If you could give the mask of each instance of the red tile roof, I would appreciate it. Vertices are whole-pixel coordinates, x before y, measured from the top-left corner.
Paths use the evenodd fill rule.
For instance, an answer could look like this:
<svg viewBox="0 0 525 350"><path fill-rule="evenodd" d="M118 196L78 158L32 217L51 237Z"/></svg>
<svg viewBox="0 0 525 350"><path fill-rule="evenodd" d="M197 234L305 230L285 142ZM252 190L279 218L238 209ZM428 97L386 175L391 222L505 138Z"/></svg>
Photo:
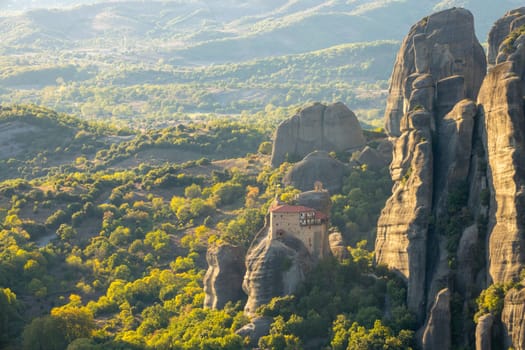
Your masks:
<svg viewBox="0 0 525 350"><path fill-rule="evenodd" d="M327 215L323 213L312 208L307 207L303 206L285 205L281 205L273 207L269 210L273 213L294 213L311 212L315 212L315 218L318 219L327 219Z"/></svg>

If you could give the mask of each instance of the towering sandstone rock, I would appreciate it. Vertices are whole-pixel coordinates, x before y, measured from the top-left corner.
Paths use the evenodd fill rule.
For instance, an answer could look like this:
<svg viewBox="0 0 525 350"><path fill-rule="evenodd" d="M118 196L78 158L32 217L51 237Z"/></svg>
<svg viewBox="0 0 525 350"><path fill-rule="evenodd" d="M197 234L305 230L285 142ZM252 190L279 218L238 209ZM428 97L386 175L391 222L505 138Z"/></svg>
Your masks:
<svg viewBox="0 0 525 350"><path fill-rule="evenodd" d="M308 154L316 150L333 151L344 151L348 149L359 148L365 144L365 139L361 128L355 114L342 103L338 103L327 105L319 103L315 103L301 110L294 116L282 122L277 129L273 146L271 163L275 168L288 159L301 159Z"/></svg>
<svg viewBox="0 0 525 350"><path fill-rule="evenodd" d="M481 88L478 101L482 107L482 115L486 128L484 140L488 162L489 185L492 193L489 226L489 267L490 279L496 283L508 281L517 278L525 260L525 241L523 235L525 227L525 117L524 109L525 63L525 35L519 36L520 27L513 30L515 21L524 22L525 8L511 12L497 22L489 34L492 55L497 57L495 65L491 66ZM499 48L497 56L493 51L495 47Z"/></svg>
<svg viewBox="0 0 525 350"><path fill-rule="evenodd" d="M423 19L413 26L404 41L397 57L392 76L385 114L386 130L391 136L400 136L402 132L400 128L401 120L410 110L419 105L431 111L434 100L428 92L433 89L436 84L441 87L444 94L450 86L452 97L457 93L453 89L462 89L463 97L475 100L485 72L485 56L482 48L475 36L473 28L473 17L469 11L462 9L452 9L437 13ZM455 101L447 101L444 95L441 99L442 104L449 104ZM457 81L458 76L462 77L463 84ZM428 74L425 79L421 74ZM450 76L454 79L446 81ZM414 81L419 77L418 84Z"/></svg>
<svg viewBox="0 0 525 350"><path fill-rule="evenodd" d="M525 299L523 289L513 288L506 293L501 316L488 314L481 316L474 335L474 326L468 313L469 303L485 288L492 283L508 284L519 280L525 264L525 7L508 13L495 24L489 35L488 70L487 76L484 55L473 33L472 16L464 9L453 9L434 14L413 26L400 51L392 77L391 91L385 116L388 133L394 137L393 161L390 168L394 184L392 197L388 200L379 220L376 244L376 261L399 272L406 279L408 287L407 300L410 310L416 313L420 326L419 339L422 349L447 348L451 346L470 346L475 342L478 349L505 348L525 349ZM461 310L462 319L454 321L456 329L452 333L449 327L453 307Z"/></svg>
<svg viewBox="0 0 525 350"><path fill-rule="evenodd" d="M206 255L206 259L209 267L203 281L205 296L204 306L213 309L222 309L226 303L230 301L234 302L242 299L244 295L241 287L245 269L244 265L245 249L227 244L223 244L219 246L213 246L209 248Z"/></svg>
<svg viewBox="0 0 525 350"><path fill-rule="evenodd" d="M407 301L409 309L415 313L420 323L433 317L431 310L440 310L444 307L432 307L435 302L443 303L442 299L437 298L439 291L447 287L450 276L449 266L452 256L450 239L446 229L457 213L450 212L451 201L458 197L456 207L467 206L468 187L465 196L461 194L472 171L472 150L475 128L476 105L472 100L477 94L486 69L484 52L475 36L472 15L467 10L454 8L431 15L412 27L400 50L394 69L386 113L386 125L390 134L398 137L394 144L393 160L390 167L394 183L393 194L387 202L379 220L376 243L376 259L379 264L384 264L397 271L407 280L408 290ZM449 325L436 325L440 317L434 315L433 329L444 329ZM422 342L425 349L433 347ZM428 329L424 334L431 334Z"/></svg>
<svg viewBox="0 0 525 350"><path fill-rule="evenodd" d="M484 142L487 156L489 185L491 193L488 232L488 282L505 283L518 280L525 263L525 102L525 8L521 8L508 13L494 25L489 35L489 62L491 66L481 88L478 101L482 107L481 115L485 124ZM505 338L505 348L525 349L525 295L523 290L514 289L508 292L505 298L502 319Z"/></svg>

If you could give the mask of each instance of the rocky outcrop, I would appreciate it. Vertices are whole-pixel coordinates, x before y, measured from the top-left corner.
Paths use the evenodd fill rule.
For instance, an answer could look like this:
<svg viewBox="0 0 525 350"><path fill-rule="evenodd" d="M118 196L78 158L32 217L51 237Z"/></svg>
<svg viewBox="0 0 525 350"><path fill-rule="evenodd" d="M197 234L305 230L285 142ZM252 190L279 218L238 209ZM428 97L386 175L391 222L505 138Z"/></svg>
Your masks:
<svg viewBox="0 0 525 350"><path fill-rule="evenodd" d="M323 188L327 189L331 193L337 193L341 191L344 177L349 171L347 167L341 162L333 158L325 151L316 151L309 154L301 161L295 164L283 178L283 184L286 186L290 185L302 191L306 191L312 189L318 180L323 184Z"/></svg>
<svg viewBox="0 0 525 350"><path fill-rule="evenodd" d="M256 347L260 338L268 334L270 330L271 324L273 321L273 319L269 317L257 317L252 319L250 323L237 330L236 334L240 335L243 339L247 337L249 338L249 345L254 348Z"/></svg>
<svg viewBox="0 0 525 350"><path fill-rule="evenodd" d="M525 116L523 99L524 95L525 75L525 34L516 39L511 47L512 52L505 61L499 63L490 69L480 91L478 101L482 106L482 116L484 120L486 129L484 141L488 162L488 172L491 195L491 209L489 217L489 248L490 262L489 267L490 279L495 282L502 282L516 279L525 261L525 243L523 235L525 227ZM502 23L507 21L503 18L493 30L501 31ZM491 37L499 36L491 32ZM490 43L491 47L497 45Z"/></svg>
<svg viewBox="0 0 525 350"><path fill-rule="evenodd" d="M330 215L332 204L329 192L325 190L319 189L315 190L302 192L298 194L296 199L297 205L303 206L315 209L320 211L327 215Z"/></svg>
<svg viewBox="0 0 525 350"><path fill-rule="evenodd" d="M365 139L361 128L355 114L342 103L337 103L329 105L324 105L320 103L316 103L306 107L301 110L294 116L282 122L279 126L276 132L273 147L271 161L272 166L276 167L288 160L301 159L308 154L316 150L334 151L338 152L361 147L365 144Z"/></svg>
<svg viewBox="0 0 525 350"><path fill-rule="evenodd" d="M451 349L451 331L450 327L451 323L450 296L450 292L448 288L442 290L437 294L435 302L430 312L430 315L424 329L421 346L423 350Z"/></svg>
<svg viewBox="0 0 525 350"><path fill-rule="evenodd" d="M497 21L495 23L489 33L488 44L488 53L487 60L490 65L494 65L502 62L506 60L505 48L501 46L502 42L507 38L510 32L525 24L525 7L524 7L510 11Z"/></svg>
<svg viewBox="0 0 525 350"><path fill-rule="evenodd" d="M359 154L356 161L360 165L365 165L369 168L376 171L384 168L388 165L387 161L383 155L378 151L368 146L366 146Z"/></svg>
<svg viewBox="0 0 525 350"><path fill-rule="evenodd" d="M476 327L476 332L475 336L476 342L476 350L492 350L492 329L494 322L494 316L491 314L486 314L478 319L478 323Z"/></svg>
<svg viewBox="0 0 525 350"><path fill-rule="evenodd" d="M257 308L262 305L266 304L274 297L288 295L293 293L300 282L304 281L305 275L310 271L313 266L315 261L301 241L291 236L286 236L281 239L263 239L257 244L251 247L246 257L246 272L243 282L243 288L248 297L245 307L245 312L249 314L254 314ZM268 237L269 231L265 236Z"/></svg>
<svg viewBox="0 0 525 350"><path fill-rule="evenodd" d="M398 56L392 79L391 91L386 112L387 129L394 140L393 159L390 168L394 184L392 197L388 200L379 220L376 244L376 261L398 272L408 282L407 301L409 309L416 313L420 325L426 320L419 332L422 348L436 349L471 345L474 339L473 325L468 316L455 320L455 332L450 332L450 305L444 308L442 291L448 289L454 297L454 308L462 308L463 315L468 315L470 302L491 283L518 282L525 260L525 7L509 12L495 24L489 36L489 70L485 77L485 64L473 33L471 15L464 9L451 9L425 18L413 27L405 40ZM475 336L477 349L506 348L525 349L525 290L512 289L506 294L502 316L486 315L479 319ZM499 341L501 327L506 341ZM451 41L451 36L454 32L459 35Z"/></svg>
<svg viewBox="0 0 525 350"><path fill-rule="evenodd" d="M525 7L508 13L494 25L489 36L489 58L494 65L490 68L481 88L478 100L482 107L482 117L485 124L484 143L488 166L488 175L490 194L490 208L488 224L488 282L503 283L518 280L525 262L525 238L523 234L525 230L525 108L524 104L525 90L525 32L523 28ZM525 291L511 290L506 296L502 319L503 326L506 331L506 346L512 346L517 349L525 349L525 325L523 321L525 306Z"/></svg>
<svg viewBox="0 0 525 350"><path fill-rule="evenodd" d="M394 183L393 192L379 218L375 250L377 263L386 265L400 274L407 282L407 306L416 316L420 325L427 320L419 333L421 344L430 344L424 348L445 348L437 344L451 344L450 327L445 318L435 316L441 308L443 298L442 291L452 288L455 275L450 267L459 259L469 260L468 254L457 251L464 234L462 249L477 247L477 233L465 230L480 211L479 196L485 170L477 168L477 150L472 146L481 144L480 129L477 125L477 104L471 99L476 97L485 72L486 65L483 52L474 34L472 15L467 10L455 8L440 12L422 20L412 28L401 49L394 70L386 115L386 122L390 135L397 136L394 140L393 158L390 169ZM467 299L477 287L470 285L463 285L461 296ZM478 268L469 270L470 281L477 276ZM447 340L435 335L441 332L447 336Z"/></svg>
<svg viewBox="0 0 525 350"><path fill-rule="evenodd" d="M339 232L334 232L329 235L329 242L330 250L332 254L338 261L342 262L345 260L350 259L350 254L345 243L341 233Z"/></svg>
<svg viewBox="0 0 525 350"><path fill-rule="evenodd" d="M486 70L485 55L474 33L474 23L472 14L464 9L455 8L437 13L423 19L413 26L404 41L396 59L391 81L385 114L385 123L387 132L393 136L400 136L402 132L400 126L402 117L414 109L421 108L432 110L434 101L433 96L430 92L437 86L441 92L452 94L461 94L453 100L467 98L475 100ZM442 101L446 100L443 95Z"/></svg>
<svg viewBox="0 0 525 350"><path fill-rule="evenodd" d="M432 115L424 110L408 114L404 120L403 133L395 144L393 161L391 165L391 173L394 184L392 196L388 199L378 221L377 235L375 249L377 263L386 265L390 268L397 271L407 280L408 288L407 304L410 310L422 318L424 313L424 288L420 287L425 285L427 234L432 204L433 159L431 125Z"/></svg>
<svg viewBox="0 0 525 350"><path fill-rule="evenodd" d="M457 264L457 271L456 288L461 294L470 297L469 292L476 284L479 261L483 259L480 256L482 253L479 235L478 225L474 224L465 229L462 234L456 254Z"/></svg>
<svg viewBox="0 0 525 350"><path fill-rule="evenodd" d="M207 252L206 257L208 265L208 269L204 278L204 289L205 295L204 306L213 309L222 309L226 303L230 301L234 302L243 298L242 283L245 270L244 263L245 249L227 244L223 244L219 246L210 246Z"/></svg>
<svg viewBox="0 0 525 350"><path fill-rule="evenodd" d="M505 349L512 347L515 349L525 349L525 289L518 290L516 289L511 289L506 295L504 302L504 305L502 313L502 321L504 325L505 341Z"/></svg>
<svg viewBox="0 0 525 350"><path fill-rule="evenodd" d="M288 232L290 226L292 230L298 229L295 225L293 214L283 217L283 211L278 214L270 210L265 226L256 236L249 249L246 256L246 272L244 276L242 287L248 297L245 307L245 312L250 315L254 314L258 307L267 303L274 297L292 294L308 273L320 260L330 254L327 224L304 226L305 231L297 232ZM326 191L319 188L314 191L303 192L297 196L298 205L318 210L326 215L330 212L331 205L330 194ZM314 236L307 240L303 238L309 235L315 230ZM308 241L314 248L308 250ZM297 226L299 221L299 213L295 213L297 217ZM275 225L275 232L271 232Z"/></svg>

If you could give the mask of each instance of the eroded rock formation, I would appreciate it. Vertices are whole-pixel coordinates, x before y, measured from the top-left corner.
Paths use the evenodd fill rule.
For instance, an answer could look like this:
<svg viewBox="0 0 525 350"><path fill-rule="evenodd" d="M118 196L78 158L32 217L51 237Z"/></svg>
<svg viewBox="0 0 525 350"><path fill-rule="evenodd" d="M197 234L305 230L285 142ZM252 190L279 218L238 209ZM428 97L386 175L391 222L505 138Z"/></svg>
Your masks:
<svg viewBox="0 0 525 350"><path fill-rule="evenodd" d="M207 250L206 258L208 265L208 269L204 278L204 289L205 295L204 306L209 308L218 309L222 309L226 303L230 301L234 302L243 298L242 283L245 270L244 262L245 252L243 248L227 244L223 244L219 246L212 246Z"/></svg>
<svg viewBox="0 0 525 350"><path fill-rule="evenodd" d="M303 160L295 164L285 176L283 182L285 186L291 185L302 191L306 191L312 188L317 181L320 181L325 189L332 193L337 193L341 191L344 177L349 171L345 164L333 158L325 151L314 151L306 156Z"/></svg>
<svg viewBox="0 0 525 350"><path fill-rule="evenodd" d="M422 340L422 349L426 350L445 349L451 349L451 331L450 327L451 323L450 296L450 292L448 288L441 290L437 295L435 302L430 312L430 315L424 329Z"/></svg>
<svg viewBox="0 0 525 350"><path fill-rule="evenodd" d="M492 329L494 322L494 317L491 313L481 316L476 327L476 337L475 335L476 343L476 350L492 350Z"/></svg>
<svg viewBox="0 0 525 350"><path fill-rule="evenodd" d="M433 333L449 337L446 318L436 318L435 311L446 309L440 290L447 288L455 297L455 308L466 315L469 302L491 283L509 284L520 280L525 261L525 7L508 13L494 25L489 35L488 71L485 77L485 64L478 43L473 34L471 15L464 9L453 9L434 14L413 26L399 53L392 78L391 91L385 117L389 134L395 136L393 158L390 169L394 182L393 193L380 217L376 245L376 260L397 271L406 279L408 287L408 306L426 326L421 329L421 345L434 344L429 348L448 348L447 344L435 345ZM506 293L502 315L486 315L480 318L475 337L477 349L490 349L495 343L500 348L525 349L525 291L514 288ZM475 336L466 333L451 340L453 345L472 344ZM474 329L469 319L463 314L463 330ZM501 341L493 337L502 326L505 340Z"/></svg>
<svg viewBox="0 0 525 350"><path fill-rule="evenodd" d="M334 232L329 235L329 244L332 255L339 261L342 262L345 260L350 259L350 254L347 248L347 244L345 244L342 234L339 232Z"/></svg>
<svg viewBox="0 0 525 350"><path fill-rule="evenodd" d="M520 26L525 25L525 7L522 7L509 12L497 21L495 23L489 33L488 45L488 55L487 60L490 65L494 65L506 61L507 57L505 48L500 46L512 31L518 29Z"/></svg>
<svg viewBox="0 0 525 350"><path fill-rule="evenodd" d="M334 151L338 152L361 147L365 144L365 139L361 128L355 114L342 103L338 103L327 105L319 103L315 103L302 109L294 116L282 122L277 129L273 146L271 162L274 167L278 166L287 160L301 159L308 154L316 150Z"/></svg>
<svg viewBox="0 0 525 350"><path fill-rule="evenodd" d="M502 313L502 321L504 325L505 343L505 349L512 347L515 349L525 349L525 289L518 290L516 289L511 289L507 294L504 301L504 307Z"/></svg>
<svg viewBox="0 0 525 350"><path fill-rule="evenodd" d="M470 256L463 251L458 253L458 246L463 242L462 249L477 249L479 243L477 230L467 230L467 226L474 224L472 217L478 217L483 207L480 203L480 191L485 181L484 170L477 165L481 146L481 129L477 117L478 108L474 102L485 73L486 66L484 53L474 33L473 18L467 10L454 8L431 15L413 26L401 48L392 77L391 89L385 116L388 133L397 137L394 142L393 158L390 168L394 183L393 192L379 218L375 252L377 263L387 265L407 280L407 306L416 316L420 325L427 324L419 332L424 349L447 348L451 343L450 327L446 317L437 316L443 310L450 312L450 288L454 279L457 259L468 260ZM474 283L460 288L465 302L474 293L482 288ZM476 277L480 267L469 270L472 280Z"/></svg>
<svg viewBox="0 0 525 350"><path fill-rule="evenodd" d="M521 35L511 43L507 41L507 46L501 44L496 65L491 67L481 88L478 101L482 106L482 114L486 128L484 139L488 162L489 183L491 191L491 211L489 217L489 244L490 262L489 267L490 279L496 283L516 279L525 261L525 244L523 233L525 226L525 118L524 108L525 60L525 35ZM500 32L510 32L510 27L506 31L502 29L504 23L511 22L507 25L511 27L515 20L511 21L505 17L515 18L512 11L496 24L489 37L495 37L500 41ZM490 42L489 46L495 46L498 44Z"/></svg>
<svg viewBox="0 0 525 350"><path fill-rule="evenodd" d="M301 241L291 236L287 236L278 240L264 239L256 245L250 248L246 258L246 273L244 277L243 288L248 297L245 307L245 312L249 314L254 314L257 308L262 305L266 304L274 297L288 295L293 293L300 282L304 281L305 275L310 271L314 264L314 260L304 245Z"/></svg>
<svg viewBox="0 0 525 350"><path fill-rule="evenodd" d="M485 57L483 50L474 33L474 22L472 14L465 9L455 8L433 14L423 19L413 26L404 41L396 59L385 114L386 131L393 136L401 136L400 126L402 117L415 108L421 107L431 111L434 100L430 91L434 89L436 85L441 85L442 91L446 93L448 86L452 87L451 94L455 96L457 89L462 90L463 97L475 100L486 70ZM447 81L451 76L456 78ZM442 102L447 100L443 95Z"/></svg>
<svg viewBox="0 0 525 350"><path fill-rule="evenodd" d="M250 315L254 313L258 307L267 303L274 297L292 294L317 262L330 254L328 235L327 215L331 207L330 195L326 190L316 189L318 190L301 193L298 197L298 205L294 206L276 203L271 208L266 220L265 227L259 232L249 248L246 258L246 271L243 282L243 289L248 296L244 311ZM315 212L315 216L306 219L306 212Z"/></svg>

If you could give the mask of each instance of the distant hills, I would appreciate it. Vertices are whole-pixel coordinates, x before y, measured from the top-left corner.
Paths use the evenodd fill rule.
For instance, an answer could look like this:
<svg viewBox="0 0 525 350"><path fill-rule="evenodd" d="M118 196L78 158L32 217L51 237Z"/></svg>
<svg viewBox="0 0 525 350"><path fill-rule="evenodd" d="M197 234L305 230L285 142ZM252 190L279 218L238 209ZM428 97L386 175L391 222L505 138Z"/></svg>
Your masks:
<svg viewBox="0 0 525 350"><path fill-rule="evenodd" d="M476 17L477 31L480 41L485 41L489 29L494 20L508 10L519 6L521 1L513 0L494 1L484 0L464 0L424 1L411 0L355 1L336 0L330 1L315 0L227 1L85 1L2 1L0 7L32 10L18 15L0 18L4 39L1 46L6 49L16 47L23 49L37 46L45 48L69 48L106 47L137 50L146 40L156 47L150 51L172 58L178 63L196 60L203 62L221 62L312 51L344 43L383 40L400 40L406 33L410 24L433 11L460 5L471 10ZM49 9L33 9L39 6Z"/></svg>
<svg viewBox="0 0 525 350"><path fill-rule="evenodd" d="M0 1L0 34L0 103L37 103L65 112L79 114L86 118L114 118L128 122L149 116L176 112L240 114L244 111L255 112L263 110L268 103L284 107L322 99L327 102L343 101L355 110L372 110L373 119L379 117L384 106L385 87L396 52L411 24L435 11L454 6L463 6L471 10L475 16L478 39L484 43L492 23L507 11L522 5L518 0L491 1L487 0L385 0L381 1L347 0L273 0L111 1ZM341 56L341 46L353 54L346 59ZM228 81L221 80L220 76L228 76ZM337 60L330 59L335 52Z"/></svg>

